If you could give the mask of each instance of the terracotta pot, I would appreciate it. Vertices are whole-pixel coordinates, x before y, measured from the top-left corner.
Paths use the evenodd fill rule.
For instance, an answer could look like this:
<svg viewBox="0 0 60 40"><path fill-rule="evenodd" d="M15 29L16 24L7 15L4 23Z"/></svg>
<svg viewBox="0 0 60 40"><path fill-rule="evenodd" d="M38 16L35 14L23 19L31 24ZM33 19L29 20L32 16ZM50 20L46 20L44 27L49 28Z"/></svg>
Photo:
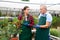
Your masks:
<svg viewBox="0 0 60 40"><path fill-rule="evenodd" d="M11 40L18 40L18 37L13 37L15 38L11 38Z"/></svg>

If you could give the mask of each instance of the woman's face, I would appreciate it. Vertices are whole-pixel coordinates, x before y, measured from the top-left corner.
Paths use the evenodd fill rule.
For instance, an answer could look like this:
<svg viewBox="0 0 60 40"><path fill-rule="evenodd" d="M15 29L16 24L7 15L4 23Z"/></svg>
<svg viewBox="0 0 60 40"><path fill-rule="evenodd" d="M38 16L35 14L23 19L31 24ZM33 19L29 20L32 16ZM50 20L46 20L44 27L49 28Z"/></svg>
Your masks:
<svg viewBox="0 0 60 40"><path fill-rule="evenodd" d="M29 12L29 8L26 8L26 10L24 10L24 13L28 14Z"/></svg>

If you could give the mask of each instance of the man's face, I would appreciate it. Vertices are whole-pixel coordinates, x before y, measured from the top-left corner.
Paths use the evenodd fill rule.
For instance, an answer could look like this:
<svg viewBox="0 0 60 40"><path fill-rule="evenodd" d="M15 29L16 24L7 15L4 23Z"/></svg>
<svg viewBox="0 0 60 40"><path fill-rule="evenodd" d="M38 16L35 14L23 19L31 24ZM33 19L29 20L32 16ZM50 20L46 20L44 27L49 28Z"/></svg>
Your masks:
<svg viewBox="0 0 60 40"><path fill-rule="evenodd" d="M29 8L26 8L26 10L24 11L27 15L29 12Z"/></svg>
<svg viewBox="0 0 60 40"><path fill-rule="evenodd" d="M44 14L45 12L46 14L46 9L42 6L40 8L40 13Z"/></svg>

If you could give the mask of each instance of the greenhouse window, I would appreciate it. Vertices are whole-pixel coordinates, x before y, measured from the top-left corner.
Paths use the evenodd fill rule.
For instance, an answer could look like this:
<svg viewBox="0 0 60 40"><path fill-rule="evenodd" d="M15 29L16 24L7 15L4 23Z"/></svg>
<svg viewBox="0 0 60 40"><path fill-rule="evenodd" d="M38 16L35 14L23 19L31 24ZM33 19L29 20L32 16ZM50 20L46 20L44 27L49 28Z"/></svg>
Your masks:
<svg viewBox="0 0 60 40"><path fill-rule="evenodd" d="M30 1L28 0L21 0L24 1Z"/></svg>

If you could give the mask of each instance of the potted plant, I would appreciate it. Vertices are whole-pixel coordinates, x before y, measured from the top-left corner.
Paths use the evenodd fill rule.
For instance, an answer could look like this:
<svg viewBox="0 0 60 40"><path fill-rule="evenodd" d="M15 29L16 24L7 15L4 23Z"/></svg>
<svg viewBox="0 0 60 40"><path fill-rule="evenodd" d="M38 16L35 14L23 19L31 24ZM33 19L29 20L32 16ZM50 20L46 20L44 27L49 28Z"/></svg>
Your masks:
<svg viewBox="0 0 60 40"><path fill-rule="evenodd" d="M21 30L17 28L16 24L12 23L14 22L9 22L9 19L5 18L5 19L0 21L0 40L10 40L12 34L13 35L14 35L18 33L21 33ZM16 21L15 20L15 22L16 22Z"/></svg>

